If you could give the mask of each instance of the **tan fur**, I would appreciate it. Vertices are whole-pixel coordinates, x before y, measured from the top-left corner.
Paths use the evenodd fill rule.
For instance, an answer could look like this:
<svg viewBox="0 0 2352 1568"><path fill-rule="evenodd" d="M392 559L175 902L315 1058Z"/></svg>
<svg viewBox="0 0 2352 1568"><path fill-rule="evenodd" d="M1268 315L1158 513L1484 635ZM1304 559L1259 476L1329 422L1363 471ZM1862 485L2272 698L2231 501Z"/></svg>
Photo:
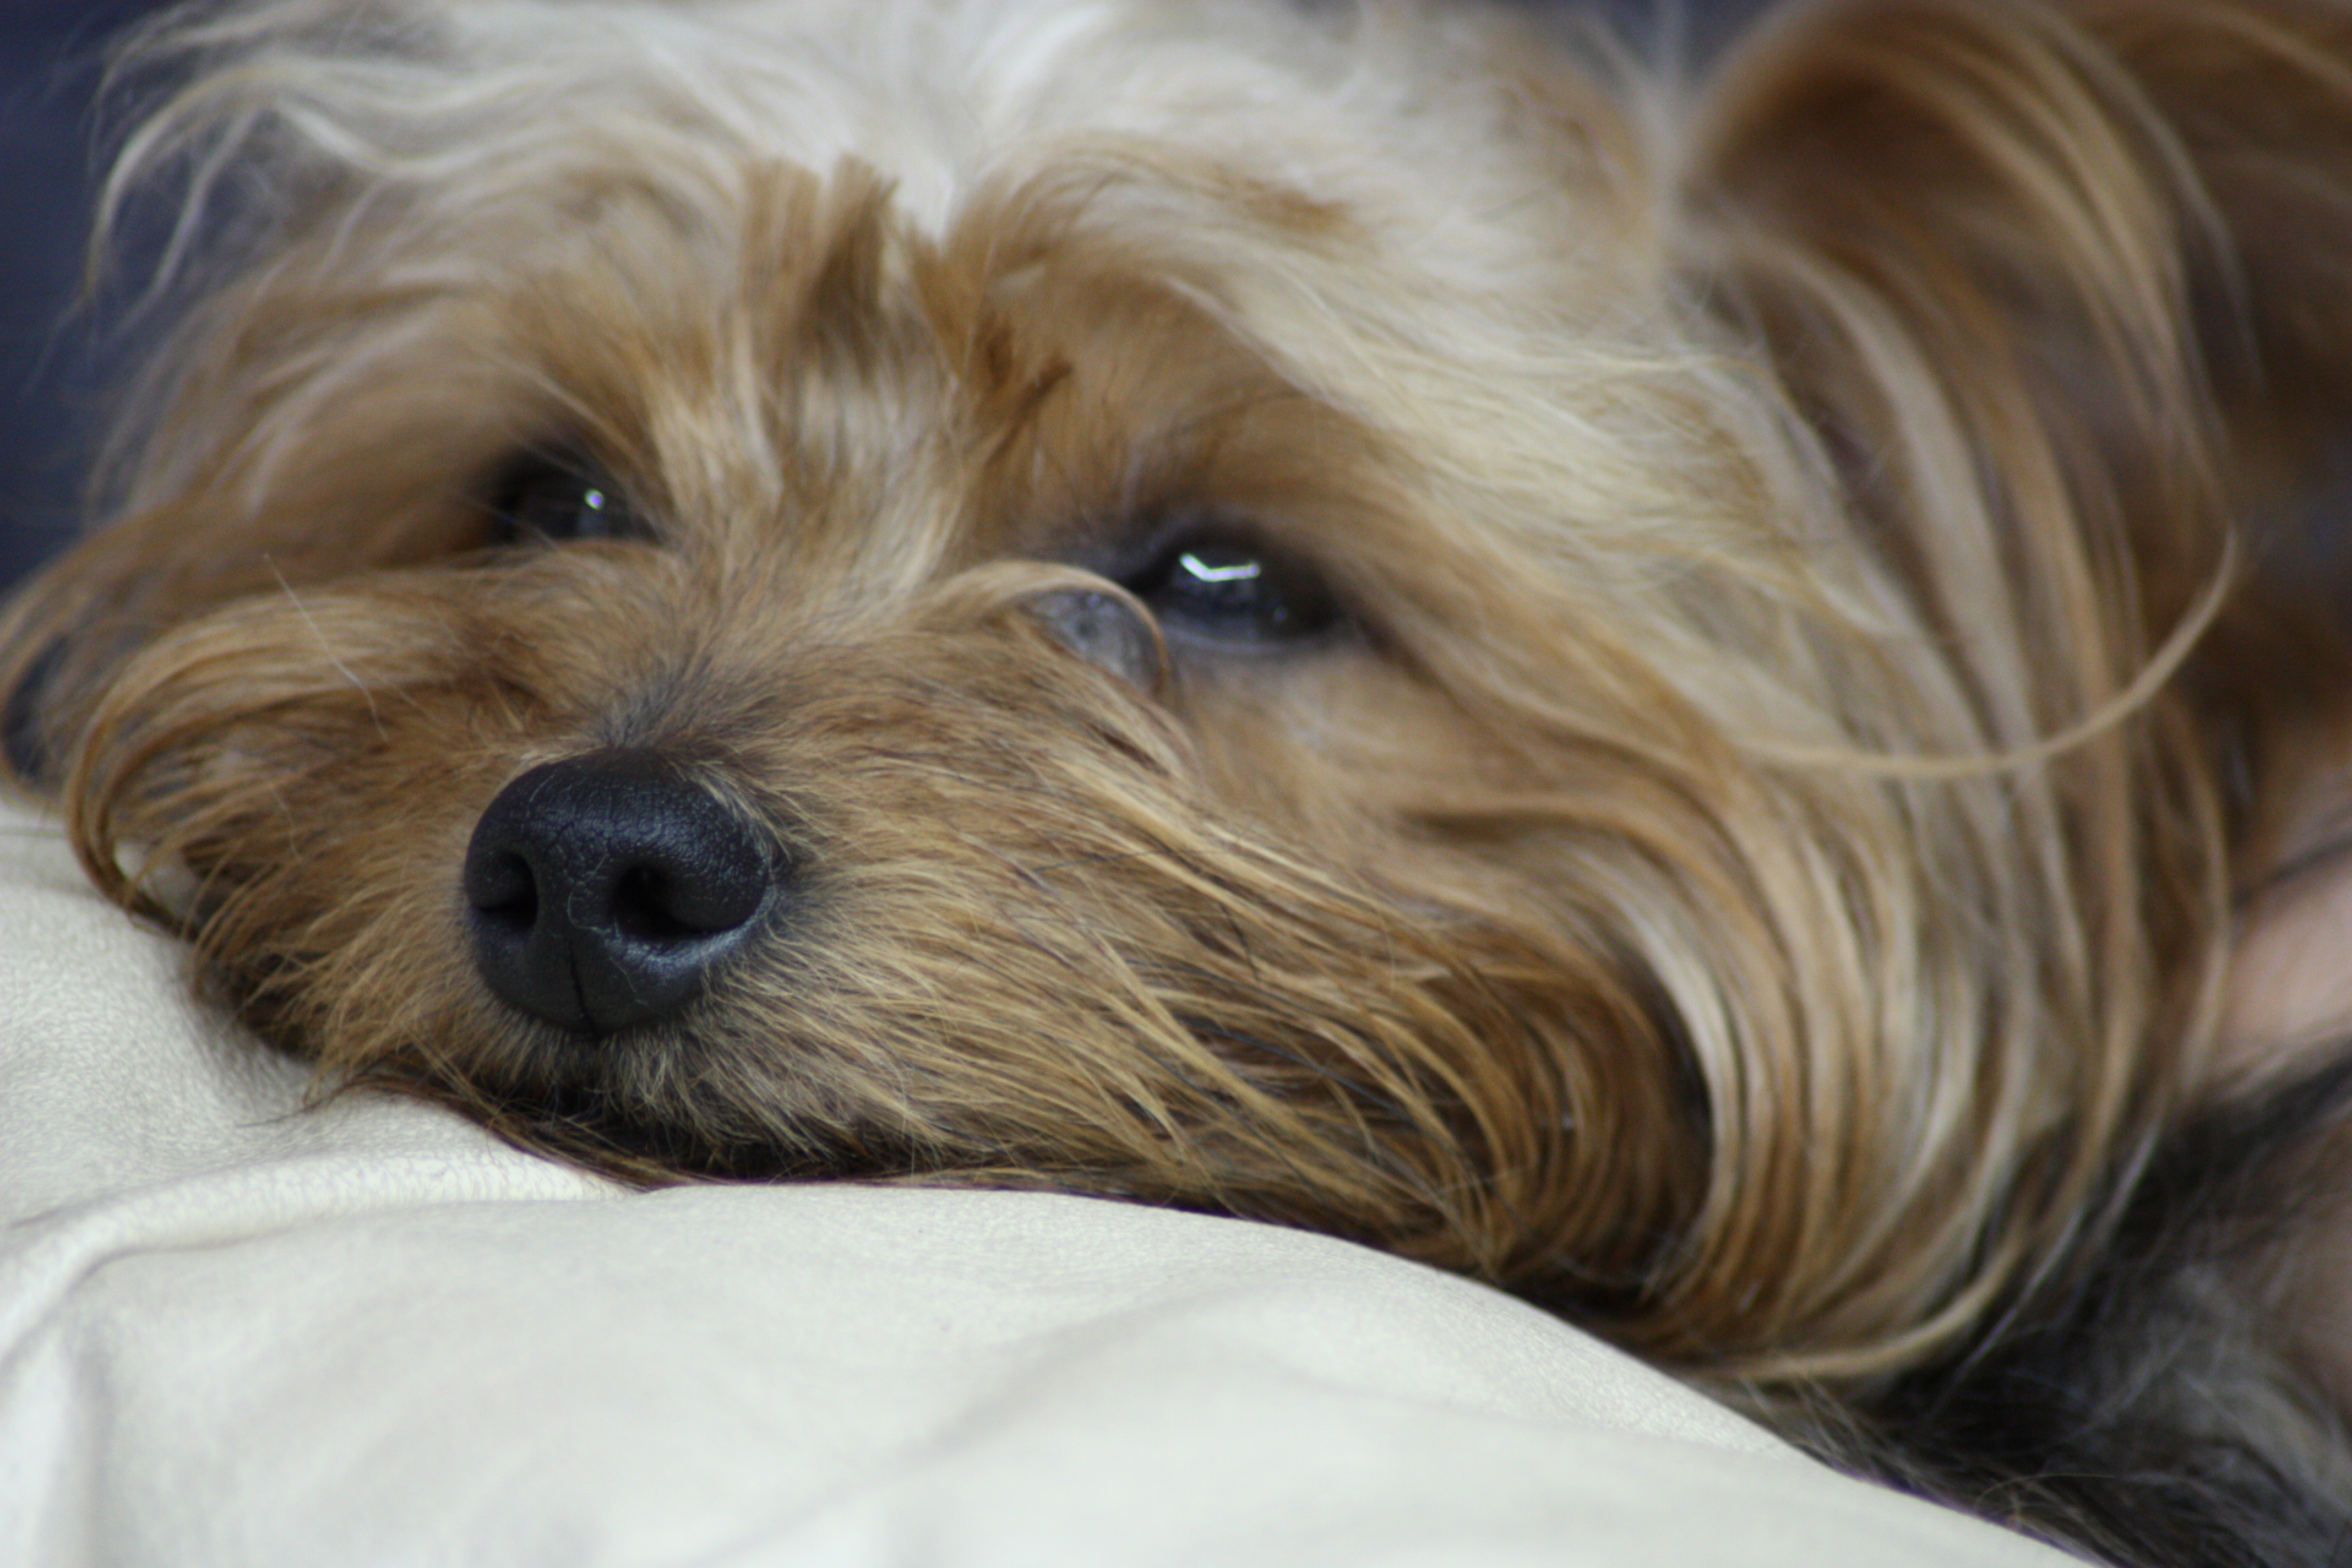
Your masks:
<svg viewBox="0 0 2352 1568"><path fill-rule="evenodd" d="M499 41L548 6L383 6L382 42L335 31L332 6L270 0L163 40L199 68L134 148L126 189L175 157L269 171L247 247L193 303L132 431L113 520L15 603L6 690L51 647L37 710L84 861L124 901L186 924L221 994L332 1087L380 1084L454 1102L519 1142L635 1178L826 1176L1066 1188L1314 1226L1496 1280L1719 1386L1863 1388L1931 1355L2097 1236L2117 1175L2201 1091L2232 893L2302 776L2280 763L2335 701L2318 651L2273 656L2294 607L2256 526L2305 487L2344 406L2352 247L2352 14L2318 2L1874 0L1797 8L1692 94L1507 16L1370 5L1329 14L1139 2L1099 50L972 100L982 142L953 179L889 151L835 156L854 123L743 129L758 105L560 44L545 97ZM802 872L801 912L681 1020L585 1051L501 1007L466 959L456 871L482 808L526 767L615 745L664 752L774 837ZM1322 569L1354 612L1332 643L1238 657L1173 639L1154 690L1070 654L1024 611L1121 531L1191 511L1241 515ZM563 438L594 452L661 537L480 554L485 485L517 446ZM1090 72L1180 46L1229 100L1087 103ZM851 13L779 1L740 43L745 80ZM632 26L726 29L718 7L583 6L581 34Z"/></svg>

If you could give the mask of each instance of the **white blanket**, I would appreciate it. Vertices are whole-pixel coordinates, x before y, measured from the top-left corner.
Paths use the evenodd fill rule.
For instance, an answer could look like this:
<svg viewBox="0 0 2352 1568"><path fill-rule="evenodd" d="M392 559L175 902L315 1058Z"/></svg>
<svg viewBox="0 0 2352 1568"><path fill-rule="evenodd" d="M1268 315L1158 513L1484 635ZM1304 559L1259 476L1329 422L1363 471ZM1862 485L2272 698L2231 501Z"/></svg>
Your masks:
<svg viewBox="0 0 2352 1568"><path fill-rule="evenodd" d="M0 803L0 1563L554 1568L950 1565L1313 1568L1314 1564L2029 1565L2063 1560L2005 1532L1834 1475L1682 1387L1504 1295L1360 1248L1276 1228L1081 1199L816 1186L628 1193L507 1149L455 1118L415 1104L357 1098L306 1111L300 1071L187 1001L184 954L96 900L40 817Z"/></svg>

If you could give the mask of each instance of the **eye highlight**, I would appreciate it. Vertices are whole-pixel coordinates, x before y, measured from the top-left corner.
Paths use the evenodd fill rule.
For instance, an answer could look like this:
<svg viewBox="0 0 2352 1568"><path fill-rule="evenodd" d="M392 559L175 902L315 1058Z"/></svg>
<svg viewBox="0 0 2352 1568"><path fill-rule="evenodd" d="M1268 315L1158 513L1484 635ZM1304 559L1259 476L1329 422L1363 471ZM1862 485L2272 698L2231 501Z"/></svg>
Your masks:
<svg viewBox="0 0 2352 1568"><path fill-rule="evenodd" d="M1146 568L1122 577L1121 584L1149 606L1170 633L1235 647L1265 647L1300 642L1329 630L1343 618L1338 597L1312 567L1234 530L1204 529L1182 532L1161 548Z"/></svg>
<svg viewBox="0 0 2352 1568"><path fill-rule="evenodd" d="M601 466L583 457L531 453L509 466L491 490L488 542L500 547L540 542L559 543L588 540L650 540L654 533Z"/></svg>

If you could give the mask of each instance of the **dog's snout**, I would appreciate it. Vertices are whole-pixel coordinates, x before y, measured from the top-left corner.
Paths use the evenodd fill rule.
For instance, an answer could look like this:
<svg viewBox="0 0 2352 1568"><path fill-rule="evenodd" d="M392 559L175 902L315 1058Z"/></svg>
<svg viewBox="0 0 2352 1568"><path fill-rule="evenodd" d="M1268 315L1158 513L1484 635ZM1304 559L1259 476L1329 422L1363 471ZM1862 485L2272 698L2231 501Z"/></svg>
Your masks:
<svg viewBox="0 0 2352 1568"><path fill-rule="evenodd" d="M462 879L477 968L496 995L526 1015L575 1032L600 1036L671 1016L694 998L715 965L739 948L757 925L779 882L779 862L756 833L711 794L646 752L605 752L547 764L520 774L495 798L476 825Z"/></svg>

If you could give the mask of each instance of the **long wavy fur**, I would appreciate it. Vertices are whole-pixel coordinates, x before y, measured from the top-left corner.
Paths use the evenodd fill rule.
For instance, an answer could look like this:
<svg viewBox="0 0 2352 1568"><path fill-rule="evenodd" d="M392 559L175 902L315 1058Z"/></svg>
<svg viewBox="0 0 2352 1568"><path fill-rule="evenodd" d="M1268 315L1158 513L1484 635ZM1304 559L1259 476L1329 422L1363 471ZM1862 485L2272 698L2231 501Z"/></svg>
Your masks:
<svg viewBox="0 0 2352 1568"><path fill-rule="evenodd" d="M124 68L160 94L124 147L110 211L162 201L177 323L131 405L96 531L0 620L0 680L18 773L60 800L94 879L193 938L210 984L332 1090L370 1084L447 1100L521 1143L639 1180L836 1177L1055 1187L1315 1226L1493 1280L1688 1375L1850 1464L2092 1550L2155 1562L2327 1562L2345 1526L2338 1420L2306 1399L2268 1297L2212 1259L2287 1244L2244 1173L2314 1167L2341 1092L2305 1087L2300 1117L2231 1111L2214 1049L2239 890L2279 858L2345 689L2325 574L2278 567L2343 415L2352 355L2352 13L2321 0L1853 0L1789 7L1696 83L1639 67L1597 34L1470 7L1160 0L245 0L179 12L131 43ZM484 806L530 766L611 748L661 753L767 836L795 871L796 913L684 1016L589 1050L501 1005L468 961L456 869ZM1238 655L1171 634L1162 681L1076 654L1033 612L1050 593L1109 586L1119 551L1206 516L1315 567L1349 613L1315 646ZM650 538L499 548L486 519L499 475L523 451L588 453L654 523ZM2238 1415L2181 1416L2185 1373L2152 1351L2190 1321ZM2126 1429L2220 1456L2129 1526L2152 1453ZM2157 1226L2162 1208L2255 1218Z"/></svg>

